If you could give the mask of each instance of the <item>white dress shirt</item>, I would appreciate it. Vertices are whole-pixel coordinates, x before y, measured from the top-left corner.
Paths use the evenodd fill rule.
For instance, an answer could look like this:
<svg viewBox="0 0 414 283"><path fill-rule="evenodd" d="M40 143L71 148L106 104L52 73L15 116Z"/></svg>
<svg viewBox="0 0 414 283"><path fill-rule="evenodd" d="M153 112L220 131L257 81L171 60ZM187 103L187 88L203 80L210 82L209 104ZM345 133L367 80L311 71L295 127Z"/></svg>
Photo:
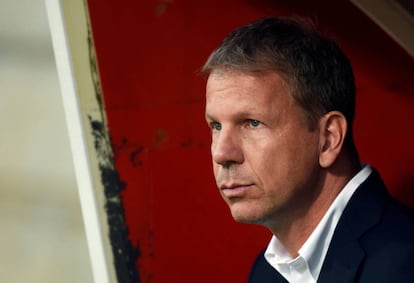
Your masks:
<svg viewBox="0 0 414 283"><path fill-rule="evenodd" d="M292 258L281 242L274 235L272 238L266 250L264 255L269 264L274 268L290 283L315 283L317 280L330 243L335 229L342 214L345 207L354 193L361 183L365 181L372 171L370 165L364 165L362 169L351 179L335 199L323 217L310 236L299 250L297 258Z"/></svg>

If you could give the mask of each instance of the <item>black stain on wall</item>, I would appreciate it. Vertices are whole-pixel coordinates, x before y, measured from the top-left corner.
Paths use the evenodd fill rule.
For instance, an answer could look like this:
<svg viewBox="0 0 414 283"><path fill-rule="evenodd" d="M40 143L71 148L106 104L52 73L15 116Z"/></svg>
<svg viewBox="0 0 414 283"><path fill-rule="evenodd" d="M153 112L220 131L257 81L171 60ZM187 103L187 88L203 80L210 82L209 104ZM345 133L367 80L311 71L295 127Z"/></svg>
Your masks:
<svg viewBox="0 0 414 283"><path fill-rule="evenodd" d="M113 159L110 148L107 131L102 122L94 120L89 116L89 120L94 140L94 146L97 153L101 180L103 186L105 199L105 208L109 230L109 235L117 278L118 282L123 283L140 283L140 278L135 263L140 255L138 248L135 248L128 239L128 229L125 223L125 214L120 195L121 191L126 187L126 184L120 180L118 172L115 169Z"/></svg>
<svg viewBox="0 0 414 283"><path fill-rule="evenodd" d="M139 167L143 165L143 161L140 158L141 153L143 152L144 148L145 147L141 146L135 149L130 153L129 160L133 167Z"/></svg>
<svg viewBox="0 0 414 283"><path fill-rule="evenodd" d="M89 56L92 80L93 80L96 100L98 104L100 113L100 117L95 119L88 115L94 141L94 145L97 155L100 176L104 191L105 201L104 205L106 213L109 230L109 237L113 256L116 275L119 283L140 283L140 276L135 264L140 255L139 249L133 246L128 237L129 232L125 222L125 211L121 199L120 192L127 187L125 183L121 181L118 173L115 168L112 149L109 132L106 126L105 110L98 70L95 51L91 32L90 25L88 22L88 32Z"/></svg>

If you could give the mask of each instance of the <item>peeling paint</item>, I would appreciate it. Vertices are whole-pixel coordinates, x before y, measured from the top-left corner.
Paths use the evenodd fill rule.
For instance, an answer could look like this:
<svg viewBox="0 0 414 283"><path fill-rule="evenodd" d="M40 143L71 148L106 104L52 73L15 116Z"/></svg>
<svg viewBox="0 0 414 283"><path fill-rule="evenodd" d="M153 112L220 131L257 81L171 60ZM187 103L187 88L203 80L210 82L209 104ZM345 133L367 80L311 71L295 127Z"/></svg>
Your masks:
<svg viewBox="0 0 414 283"><path fill-rule="evenodd" d="M158 17L162 16L165 13L166 9L166 5L162 3L160 4L158 4L155 9L155 15Z"/></svg>
<svg viewBox="0 0 414 283"><path fill-rule="evenodd" d="M97 153L101 180L104 189L105 203L105 208L109 230L109 235L114 261L115 268L118 282L123 283L139 283L140 279L135 263L141 253L132 244L128 239L128 229L125 223L125 213L120 196L121 191L127 186L119 177L118 173L114 167L114 163L109 146L107 131L102 122L94 120L89 115L89 120L94 140L94 146Z"/></svg>
<svg viewBox="0 0 414 283"><path fill-rule="evenodd" d="M156 5L155 10L155 15L158 17L160 17L165 14L166 11L169 4L173 3L173 0L162 0L161 2Z"/></svg>
<svg viewBox="0 0 414 283"><path fill-rule="evenodd" d="M109 229L109 237L113 256L116 275L119 283L140 283L140 276L135 264L140 255L139 249L133 246L128 237L129 232L125 222L125 211L121 199L120 193L127 185L120 178L114 164L113 155L109 132L106 125L104 106L95 52L90 26L88 22L88 39L90 64L91 72L94 84L96 99L99 106L99 117L94 118L90 115L88 116L90 127L92 131L94 146L97 156L100 176L104 191L105 201L104 205Z"/></svg>
<svg viewBox="0 0 414 283"><path fill-rule="evenodd" d="M130 154L129 160L133 167L139 167L143 165L143 163L141 159L140 159L142 151L143 153L144 148L145 147L141 146L133 150L132 151Z"/></svg>
<svg viewBox="0 0 414 283"><path fill-rule="evenodd" d="M165 129L159 128L154 133L154 135L153 140L156 147L160 146L163 143L167 141L169 137L168 138L168 133Z"/></svg>

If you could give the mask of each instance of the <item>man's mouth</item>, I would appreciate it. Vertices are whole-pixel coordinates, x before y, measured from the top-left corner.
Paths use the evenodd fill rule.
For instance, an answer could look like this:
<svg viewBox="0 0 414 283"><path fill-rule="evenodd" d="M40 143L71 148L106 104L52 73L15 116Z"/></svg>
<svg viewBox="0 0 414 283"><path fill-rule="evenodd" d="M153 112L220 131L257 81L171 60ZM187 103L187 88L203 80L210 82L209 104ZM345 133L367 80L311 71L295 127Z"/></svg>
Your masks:
<svg viewBox="0 0 414 283"><path fill-rule="evenodd" d="M250 189L253 185L252 184L236 183L233 183L229 184L224 184L219 187L223 195L224 196L228 198L239 198L243 197L246 193L246 191Z"/></svg>

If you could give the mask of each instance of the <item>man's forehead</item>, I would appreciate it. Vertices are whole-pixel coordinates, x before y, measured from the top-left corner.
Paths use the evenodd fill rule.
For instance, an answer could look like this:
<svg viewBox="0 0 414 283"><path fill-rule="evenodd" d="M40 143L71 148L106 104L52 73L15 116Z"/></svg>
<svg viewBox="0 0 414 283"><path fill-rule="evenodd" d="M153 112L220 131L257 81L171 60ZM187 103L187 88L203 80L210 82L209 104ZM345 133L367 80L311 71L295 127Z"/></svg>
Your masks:
<svg viewBox="0 0 414 283"><path fill-rule="evenodd" d="M219 67L215 69L212 70L209 74L208 78L212 77L215 79L223 79L229 76L235 76L256 77L260 77L265 76L268 74L277 74L277 72L269 69L248 69L226 66L224 67Z"/></svg>

